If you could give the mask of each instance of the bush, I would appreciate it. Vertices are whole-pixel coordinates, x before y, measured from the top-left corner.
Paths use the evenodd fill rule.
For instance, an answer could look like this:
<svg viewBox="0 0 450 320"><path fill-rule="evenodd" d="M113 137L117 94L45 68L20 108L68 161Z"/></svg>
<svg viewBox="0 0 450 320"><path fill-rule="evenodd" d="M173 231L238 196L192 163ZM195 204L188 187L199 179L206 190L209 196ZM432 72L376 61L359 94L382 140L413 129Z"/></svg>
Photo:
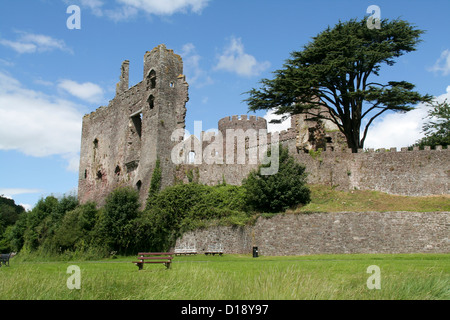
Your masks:
<svg viewBox="0 0 450 320"><path fill-rule="evenodd" d="M197 183L191 183L187 184L180 184L166 188L155 197L152 205L145 213L143 219L139 222L144 225L150 225L152 231L150 236L152 239L153 250L165 250L174 244L176 240L183 232L194 229L200 225L206 220L221 219L232 221L234 220L229 218L233 216L247 216L244 211L245 207L244 193L242 187L225 185L213 186L202 185Z"/></svg>
<svg viewBox="0 0 450 320"><path fill-rule="evenodd" d="M310 191L306 185L306 177L305 166L297 163L293 157L289 155L288 149L280 145L279 150L279 170L277 174L264 176L260 174L261 168L270 166L271 165L260 165L258 170L251 172L247 178L242 182L245 189L245 193L246 201L250 208L256 211L263 212L281 212L291 207L301 204L306 204L310 202Z"/></svg>
<svg viewBox="0 0 450 320"><path fill-rule="evenodd" d="M107 248L112 251L117 251L120 253L126 253L133 241L133 236L132 221L138 217L138 210L140 206L139 201L139 195L137 191L131 188L125 187L127 188L119 188L115 190L106 198L104 207L100 212L98 224L96 227L96 244Z"/></svg>

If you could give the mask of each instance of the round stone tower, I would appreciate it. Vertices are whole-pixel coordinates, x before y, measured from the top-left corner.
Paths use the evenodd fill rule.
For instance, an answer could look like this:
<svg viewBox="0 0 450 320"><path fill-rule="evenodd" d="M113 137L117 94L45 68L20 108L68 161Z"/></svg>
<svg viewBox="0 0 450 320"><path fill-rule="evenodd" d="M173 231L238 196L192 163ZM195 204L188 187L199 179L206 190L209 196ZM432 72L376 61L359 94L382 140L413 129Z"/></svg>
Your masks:
<svg viewBox="0 0 450 320"><path fill-rule="evenodd" d="M239 116L235 115L230 117L226 117L219 120L218 124L218 128L222 135L223 139L223 153L226 157L226 163L234 163L243 164L247 161L248 155L248 148L254 147L258 145L258 135L260 134L259 130L267 130L267 120L261 117L243 115Z"/></svg>

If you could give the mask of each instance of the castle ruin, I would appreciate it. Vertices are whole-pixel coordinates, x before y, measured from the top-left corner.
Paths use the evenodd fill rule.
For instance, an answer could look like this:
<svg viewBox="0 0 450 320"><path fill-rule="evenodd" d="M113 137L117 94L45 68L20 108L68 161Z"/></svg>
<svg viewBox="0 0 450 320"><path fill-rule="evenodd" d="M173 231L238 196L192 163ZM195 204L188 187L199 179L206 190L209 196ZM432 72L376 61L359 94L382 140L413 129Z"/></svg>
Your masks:
<svg viewBox="0 0 450 320"><path fill-rule="evenodd" d="M229 141L227 133L231 129L235 130L262 132L268 128L265 118L244 115L226 117L218 121L218 130L222 139L222 146L217 148L218 135L202 132L200 137L191 136L187 139L182 135L173 132L183 132L185 126L186 104L188 100L188 85L183 74L183 63L181 57L160 44L144 56L143 81L129 88L129 61L122 62L120 78L116 88L116 94L107 107L100 107L96 111L84 116L83 121L78 195L81 204L91 200L102 206L107 195L118 187L129 186L138 189L142 205L146 201L152 175L157 159L160 160L163 188L177 181L189 182L188 172L194 173L194 179L201 183L212 185L225 181L230 184L240 184L250 171L258 167L258 163L240 163L235 158L231 163L223 161L205 163L202 158L204 151L213 153L219 159L230 153L239 153L238 148L244 146L247 153L252 145L250 139ZM279 140L299 162L306 166L309 182L331 185L343 190L364 189L403 195L429 195L450 193L450 150L441 148L409 151L405 148L384 150L359 150L356 154L347 148L344 137L334 125L325 121L312 121L305 115L293 115L290 129L278 133ZM186 160L182 163L173 163L173 151L181 143L184 147L177 156ZM193 162L188 157L195 152ZM217 147L210 148L215 142ZM267 140L270 144L270 133Z"/></svg>

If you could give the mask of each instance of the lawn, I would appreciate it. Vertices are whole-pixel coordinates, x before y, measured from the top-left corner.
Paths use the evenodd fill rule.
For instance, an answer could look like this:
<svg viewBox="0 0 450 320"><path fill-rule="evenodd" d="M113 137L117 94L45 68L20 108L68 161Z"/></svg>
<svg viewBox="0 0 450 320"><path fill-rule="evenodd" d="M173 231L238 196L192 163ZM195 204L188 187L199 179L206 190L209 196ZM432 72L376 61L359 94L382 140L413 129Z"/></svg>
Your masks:
<svg viewBox="0 0 450 320"><path fill-rule="evenodd" d="M172 267L169 271L162 265L146 265L141 272L131 261L135 258L127 257L98 261L53 262L25 261L19 255L11 260L11 267L0 267L0 298L4 300L172 300L266 300L341 299L360 300L383 299L393 300L410 299L428 300L439 299L450 300L450 254L398 254L394 255L323 255L253 258L249 255L240 255L175 257ZM71 274L67 274L67 267L75 265L81 269L80 289L68 290L67 281ZM381 289L368 289L367 281L371 274L367 273L367 268L372 265L380 267L380 281Z"/></svg>

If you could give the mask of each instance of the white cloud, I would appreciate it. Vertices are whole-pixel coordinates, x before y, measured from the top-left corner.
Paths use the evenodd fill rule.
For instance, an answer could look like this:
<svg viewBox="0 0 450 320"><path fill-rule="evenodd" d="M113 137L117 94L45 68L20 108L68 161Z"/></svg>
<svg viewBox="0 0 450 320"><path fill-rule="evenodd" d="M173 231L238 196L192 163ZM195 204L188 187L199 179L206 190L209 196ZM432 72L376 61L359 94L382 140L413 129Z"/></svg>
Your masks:
<svg viewBox="0 0 450 320"><path fill-rule="evenodd" d="M82 83L78 83L72 80L64 79L59 82L58 87L64 90L74 96L78 98L86 101L92 103L100 103L103 99L104 90L99 86L90 82Z"/></svg>
<svg viewBox="0 0 450 320"><path fill-rule="evenodd" d="M450 50L448 49L443 51L439 59L438 59L433 67L429 68L429 71L440 72L442 72L442 75L446 76L450 74Z"/></svg>
<svg viewBox="0 0 450 320"><path fill-rule="evenodd" d="M423 126L426 121L427 114L430 107L424 104L419 104L416 109L406 113L391 113L386 115L378 121L374 122L369 129L364 148L384 148L397 147L398 150L402 147L407 147L412 145L424 136L422 129ZM450 100L450 85L446 89L447 92L435 98L436 101L442 102L446 99Z"/></svg>
<svg viewBox="0 0 450 320"><path fill-rule="evenodd" d="M79 158L79 154L81 139L82 113L77 109L80 107L69 101L53 96L49 96L37 91L24 88L17 80L6 74L0 72L0 150L15 150L34 157L44 157L54 155L59 155L68 161L68 169L77 172L76 164Z"/></svg>
<svg viewBox="0 0 450 320"><path fill-rule="evenodd" d="M380 121L376 122L370 126L365 142L364 148L386 148L397 147L398 149L412 145L424 136L422 132L423 119L426 117L428 108L424 105L420 105L419 107L412 111L405 113L390 113L383 117Z"/></svg>
<svg viewBox="0 0 450 320"><path fill-rule="evenodd" d="M172 15L179 12L185 13L189 11L196 13L200 13L207 5L210 0L117 0L117 2L122 4L128 7L137 9L138 10L143 10L149 14L162 15Z"/></svg>
<svg viewBox="0 0 450 320"><path fill-rule="evenodd" d="M38 189L33 189L15 188L0 188L0 195L3 195L4 197L12 199L12 197L16 195L27 194L35 194L40 193L43 191Z"/></svg>
<svg viewBox="0 0 450 320"><path fill-rule="evenodd" d="M268 61L258 62L254 56L245 53L243 44L241 38L232 37L228 45L218 59L219 59L218 63L215 68L217 70L223 70L235 73L241 76L256 76L270 67L270 63Z"/></svg>
<svg viewBox="0 0 450 320"><path fill-rule="evenodd" d="M437 101L441 103L445 101L446 99L449 104L450 102L450 84L446 89L446 93L441 95L436 98Z"/></svg>
<svg viewBox="0 0 450 320"><path fill-rule="evenodd" d="M280 123L270 123L271 120L279 120L284 116L278 115L276 115L273 110L269 110L263 117L267 122L267 128L269 133L276 132L280 132L289 129L291 126L291 118L290 115L287 119Z"/></svg>
<svg viewBox="0 0 450 320"><path fill-rule="evenodd" d="M122 6L122 7L114 9L114 10L111 9L105 10L106 17L107 16L114 21L119 21L128 20L128 19L136 16L139 12L137 8L133 7L126 6Z"/></svg>
<svg viewBox="0 0 450 320"><path fill-rule="evenodd" d="M212 78L208 75L206 71L200 67L201 56L197 54L195 46L191 43L189 43L184 45L182 49L181 56L183 57L184 71L187 77L189 84L198 87L202 87L213 83Z"/></svg>
<svg viewBox="0 0 450 320"><path fill-rule="evenodd" d="M87 8L96 16L100 17L104 16L109 18L114 21L125 21L136 17L141 11L151 15L164 16L170 16L177 13L186 13L193 12L199 15L211 0L115 0L116 5L111 5L112 1L94 0L62 0L67 4L73 4L74 1L80 5L82 9Z"/></svg>
<svg viewBox="0 0 450 320"><path fill-rule="evenodd" d="M74 53L70 48L68 48L63 40L55 39L51 37L46 35L29 33L21 31L15 31L21 36L15 41L4 39L0 39L0 44L10 48L21 54L28 53L39 53L56 50L67 51L65 52Z"/></svg>
<svg viewBox="0 0 450 320"><path fill-rule="evenodd" d="M99 16L103 16L102 8L103 4L103 2L99 0L81 0L81 4L83 7L87 7L91 10L94 15Z"/></svg>

